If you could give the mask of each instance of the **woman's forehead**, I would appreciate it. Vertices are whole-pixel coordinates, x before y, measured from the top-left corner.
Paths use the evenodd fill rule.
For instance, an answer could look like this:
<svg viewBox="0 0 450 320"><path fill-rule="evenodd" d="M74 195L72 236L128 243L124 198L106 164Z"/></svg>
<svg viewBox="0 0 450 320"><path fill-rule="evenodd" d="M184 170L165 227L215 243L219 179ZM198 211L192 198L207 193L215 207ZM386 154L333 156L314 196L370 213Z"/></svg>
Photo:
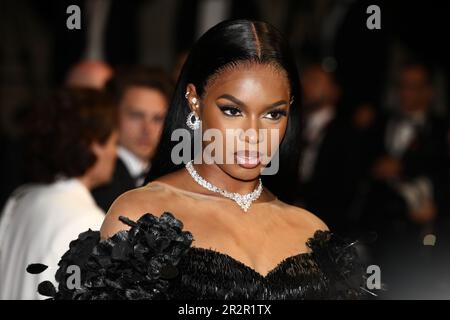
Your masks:
<svg viewBox="0 0 450 320"><path fill-rule="evenodd" d="M272 64L265 64L250 63L246 64L239 64L222 70L212 79L208 82L205 91L209 91L210 93L218 91L231 90L240 92L250 90L262 90L269 91L273 93L280 92L284 95L286 91L289 91L289 84L286 73L283 69Z"/></svg>

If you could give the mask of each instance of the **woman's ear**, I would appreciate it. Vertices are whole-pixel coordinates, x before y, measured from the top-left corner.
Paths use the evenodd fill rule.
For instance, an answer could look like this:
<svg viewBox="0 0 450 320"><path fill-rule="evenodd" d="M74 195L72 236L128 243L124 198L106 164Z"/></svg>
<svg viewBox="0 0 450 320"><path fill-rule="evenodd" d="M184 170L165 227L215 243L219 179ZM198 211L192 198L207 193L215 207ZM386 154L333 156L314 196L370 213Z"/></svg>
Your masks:
<svg viewBox="0 0 450 320"><path fill-rule="evenodd" d="M195 111L198 116L200 113L200 100L197 94L195 86L191 83L189 83L186 88L185 98L186 98L191 111Z"/></svg>

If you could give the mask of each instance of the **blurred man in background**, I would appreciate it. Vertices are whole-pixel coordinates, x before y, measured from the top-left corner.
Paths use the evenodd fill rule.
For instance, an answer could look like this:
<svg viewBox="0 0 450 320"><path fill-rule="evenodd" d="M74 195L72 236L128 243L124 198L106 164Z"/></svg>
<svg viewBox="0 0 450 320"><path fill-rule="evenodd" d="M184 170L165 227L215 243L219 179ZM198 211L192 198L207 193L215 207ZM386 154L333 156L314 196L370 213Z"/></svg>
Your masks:
<svg viewBox="0 0 450 320"><path fill-rule="evenodd" d="M348 125L338 115L337 107L340 94L340 89L332 73L325 71L320 64L313 64L303 70L302 80L305 115L302 156L300 166L300 174L301 184L299 198L301 204L324 219L332 230L339 232L347 231L352 228L348 215L349 207L355 191L357 161L355 143Z"/></svg>
<svg viewBox="0 0 450 320"><path fill-rule="evenodd" d="M111 81L107 85L107 90L112 92L116 99L119 109L119 138L118 157L112 183L93 190L93 194L100 207L107 211L114 200L124 192L142 185L150 168L152 158L158 144L164 121L172 93L172 82L167 74L158 69L139 67L117 69Z"/></svg>
<svg viewBox="0 0 450 320"><path fill-rule="evenodd" d="M433 274L431 261L431 251L425 249L437 245L443 245L437 226L442 212L442 205L439 200L442 196L443 186L447 168L446 122L435 116L432 111L434 92L431 70L422 64L414 62L403 65L400 70L396 89L397 103L390 113L383 116L378 120L371 143L373 152L372 157L373 161L369 173L371 181L367 202L364 211L366 225L379 234L376 256L385 263L385 275L392 277L391 284L400 285L401 291L404 295L405 286L418 286L424 293L427 287L424 283L433 283L426 277ZM395 295L395 285L389 294Z"/></svg>
<svg viewBox="0 0 450 320"><path fill-rule="evenodd" d="M392 226L397 231L405 231L410 227L425 226L429 228L436 217L438 210L438 203L436 203L436 194L440 191L438 182L445 169L446 146L445 141L446 123L434 115L431 109L434 93L429 69L425 66L417 63L403 65L399 75L397 90L398 103L391 112L380 119L377 128L377 133L373 141L374 159L370 174L373 180L371 208L376 205L376 211L371 219L379 221L381 225L386 226L386 221L390 221Z"/></svg>

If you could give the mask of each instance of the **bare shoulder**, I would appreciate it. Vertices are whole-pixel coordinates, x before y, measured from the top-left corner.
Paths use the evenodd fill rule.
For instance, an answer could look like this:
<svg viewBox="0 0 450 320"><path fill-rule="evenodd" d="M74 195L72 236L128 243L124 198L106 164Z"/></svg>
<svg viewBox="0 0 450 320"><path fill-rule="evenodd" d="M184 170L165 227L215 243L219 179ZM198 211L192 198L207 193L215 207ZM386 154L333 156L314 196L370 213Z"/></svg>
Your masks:
<svg viewBox="0 0 450 320"><path fill-rule="evenodd" d="M306 232L312 236L315 232L319 230L324 231L329 231L329 229L325 222L321 220L318 216L302 208L295 206L286 204L291 214L289 216L297 226L297 224L302 227Z"/></svg>
<svg viewBox="0 0 450 320"><path fill-rule="evenodd" d="M127 225L123 224L119 219L120 215L135 221L145 214L150 213L156 216L160 216L163 212L162 205L165 201L167 196L163 185L150 183L148 185L128 191L119 196L113 203L107 213L101 228L101 237L104 238L110 237L119 231L130 229Z"/></svg>
<svg viewBox="0 0 450 320"><path fill-rule="evenodd" d="M109 237L120 231L130 229L127 225L123 224L119 219L121 215L135 221L145 214L150 213L156 216L160 216L165 211L177 211L177 218L184 218L182 210L178 210L180 205L174 197L173 189L169 188L169 186L181 189L187 189L186 183L190 179L186 179L187 171L181 169L165 175L142 187L134 189L124 193L115 200L108 211L101 229L101 235L103 239Z"/></svg>

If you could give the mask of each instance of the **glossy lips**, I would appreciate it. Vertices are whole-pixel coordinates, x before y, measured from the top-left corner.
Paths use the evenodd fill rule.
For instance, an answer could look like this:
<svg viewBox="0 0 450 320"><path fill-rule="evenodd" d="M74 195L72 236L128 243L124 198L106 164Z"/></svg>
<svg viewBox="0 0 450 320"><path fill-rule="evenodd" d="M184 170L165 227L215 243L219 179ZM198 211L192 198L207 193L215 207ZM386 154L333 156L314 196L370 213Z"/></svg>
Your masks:
<svg viewBox="0 0 450 320"><path fill-rule="evenodd" d="M256 151L242 150L241 150L234 153L235 158L238 164L242 167L247 168L249 169L254 168L259 165L260 161L260 153Z"/></svg>

